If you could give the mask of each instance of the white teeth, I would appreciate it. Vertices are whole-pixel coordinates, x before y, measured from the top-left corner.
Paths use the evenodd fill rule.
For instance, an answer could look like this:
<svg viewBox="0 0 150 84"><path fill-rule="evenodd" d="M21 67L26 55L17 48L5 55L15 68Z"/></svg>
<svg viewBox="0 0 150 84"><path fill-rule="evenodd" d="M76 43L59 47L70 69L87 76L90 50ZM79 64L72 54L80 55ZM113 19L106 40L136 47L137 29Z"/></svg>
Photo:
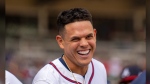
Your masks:
<svg viewBox="0 0 150 84"><path fill-rule="evenodd" d="M88 54L90 50L85 50L87 51L78 51L78 55L79 54L85 55Z"/></svg>

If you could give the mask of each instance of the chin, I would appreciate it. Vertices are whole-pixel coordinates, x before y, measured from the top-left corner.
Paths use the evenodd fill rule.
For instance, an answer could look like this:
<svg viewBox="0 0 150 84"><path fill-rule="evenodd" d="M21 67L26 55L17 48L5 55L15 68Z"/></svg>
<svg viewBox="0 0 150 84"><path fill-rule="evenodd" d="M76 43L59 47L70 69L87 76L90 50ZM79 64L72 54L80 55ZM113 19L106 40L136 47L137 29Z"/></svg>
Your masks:
<svg viewBox="0 0 150 84"><path fill-rule="evenodd" d="M89 61L86 60L84 61L82 61L81 64L82 66L86 66L92 61L87 60Z"/></svg>

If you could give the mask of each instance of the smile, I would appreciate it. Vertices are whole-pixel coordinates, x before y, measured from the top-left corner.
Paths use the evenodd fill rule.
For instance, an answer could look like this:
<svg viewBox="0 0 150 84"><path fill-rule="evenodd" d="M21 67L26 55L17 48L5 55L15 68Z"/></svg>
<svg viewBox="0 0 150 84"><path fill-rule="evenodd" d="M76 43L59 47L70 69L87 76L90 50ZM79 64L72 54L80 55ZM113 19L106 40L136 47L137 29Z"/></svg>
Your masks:
<svg viewBox="0 0 150 84"><path fill-rule="evenodd" d="M76 52L81 55L85 55L89 54L90 50L85 50L83 51L84 50Z"/></svg>

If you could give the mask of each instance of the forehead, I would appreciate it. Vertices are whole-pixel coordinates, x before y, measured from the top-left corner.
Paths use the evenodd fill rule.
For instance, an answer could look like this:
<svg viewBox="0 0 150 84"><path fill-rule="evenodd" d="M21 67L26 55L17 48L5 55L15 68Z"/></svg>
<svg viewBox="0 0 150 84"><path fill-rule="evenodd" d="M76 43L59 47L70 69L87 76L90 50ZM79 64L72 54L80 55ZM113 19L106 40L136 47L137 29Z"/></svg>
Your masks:
<svg viewBox="0 0 150 84"><path fill-rule="evenodd" d="M84 34L88 33L86 34L94 32L93 31L93 27L90 21L78 21L76 22L70 23L66 25L65 24L65 29L66 33L71 35L75 34L80 35Z"/></svg>

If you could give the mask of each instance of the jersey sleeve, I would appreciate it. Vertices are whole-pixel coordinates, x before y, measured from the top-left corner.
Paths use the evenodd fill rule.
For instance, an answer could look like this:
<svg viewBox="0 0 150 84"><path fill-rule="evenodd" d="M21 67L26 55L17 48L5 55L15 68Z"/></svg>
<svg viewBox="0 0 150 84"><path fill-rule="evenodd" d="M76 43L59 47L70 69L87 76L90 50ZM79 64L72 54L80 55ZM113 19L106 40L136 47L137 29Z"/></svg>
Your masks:
<svg viewBox="0 0 150 84"><path fill-rule="evenodd" d="M5 71L5 83L8 84L22 84L13 74L6 70Z"/></svg>
<svg viewBox="0 0 150 84"><path fill-rule="evenodd" d="M49 83L43 80L39 81L36 81L31 84L51 84L53 83Z"/></svg>
<svg viewBox="0 0 150 84"><path fill-rule="evenodd" d="M99 78L96 80L101 80L101 83L103 84L107 84L107 75L105 67L103 63L97 60L93 59L95 71L95 78Z"/></svg>

